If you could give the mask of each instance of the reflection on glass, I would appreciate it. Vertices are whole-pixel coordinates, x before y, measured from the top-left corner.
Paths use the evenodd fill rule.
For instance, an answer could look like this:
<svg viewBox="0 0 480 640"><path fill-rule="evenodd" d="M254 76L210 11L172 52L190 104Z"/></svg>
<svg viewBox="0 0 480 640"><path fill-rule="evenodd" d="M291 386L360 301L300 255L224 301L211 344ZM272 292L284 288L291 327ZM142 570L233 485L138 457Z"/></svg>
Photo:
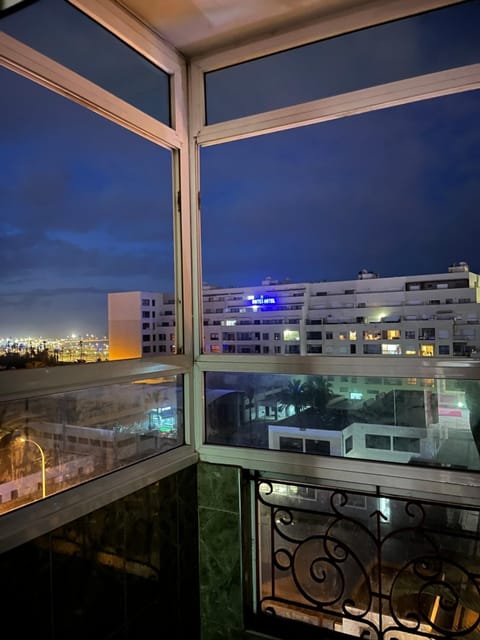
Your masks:
<svg viewBox="0 0 480 640"><path fill-rule="evenodd" d="M475 640L479 637L480 596L476 579L480 565L478 524L480 520L478 509L395 498L386 495L361 493L258 479L256 485L258 518L257 539L257 555L259 559L258 610L286 618L344 633L353 638L372 637L407 638L411 640L460 637Z"/></svg>
<svg viewBox="0 0 480 640"><path fill-rule="evenodd" d="M175 322L171 152L6 69L0 69L0 84L8 100L0 101L0 116L3 126L0 153L2 204L0 231L3 238L1 268L0 369L74 364L175 352ZM108 313L108 295L130 296L128 318L124 314L122 305ZM164 293L151 296L141 293L159 290ZM156 308L152 298L158 298Z"/></svg>
<svg viewBox="0 0 480 640"><path fill-rule="evenodd" d="M182 445L184 440L182 376L159 377L150 379L140 379L130 383L111 385L15 401L0 403L0 512L5 512L36 500Z"/></svg>
<svg viewBox="0 0 480 640"><path fill-rule="evenodd" d="M458 2L452 6L353 32L206 73L206 107L208 124L219 122L335 95L347 92L478 62L480 58L480 50L477 26L480 20L480 1Z"/></svg>
<svg viewBox="0 0 480 640"><path fill-rule="evenodd" d="M166 124L170 124L169 76L128 45L65 0L43 0L29 4L2 18L2 30L6 33L83 76L115 95Z"/></svg>
<svg viewBox="0 0 480 640"><path fill-rule="evenodd" d="M446 467L463 470L480 470L480 381L352 376L326 376L273 374L219 373L206 373L206 418L208 443L276 450L423 466Z"/></svg>

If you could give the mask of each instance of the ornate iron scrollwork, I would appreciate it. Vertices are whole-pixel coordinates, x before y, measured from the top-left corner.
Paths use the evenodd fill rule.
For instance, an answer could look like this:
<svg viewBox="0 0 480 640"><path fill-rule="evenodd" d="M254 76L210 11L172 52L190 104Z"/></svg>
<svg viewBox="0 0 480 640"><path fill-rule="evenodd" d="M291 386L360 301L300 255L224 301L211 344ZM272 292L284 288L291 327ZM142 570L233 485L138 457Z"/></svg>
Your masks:
<svg viewBox="0 0 480 640"><path fill-rule="evenodd" d="M406 499L374 493L351 492L268 480L255 479L258 511L259 610L272 615L287 617L349 635L373 640L456 639L480 639L480 513L478 509Z"/></svg>

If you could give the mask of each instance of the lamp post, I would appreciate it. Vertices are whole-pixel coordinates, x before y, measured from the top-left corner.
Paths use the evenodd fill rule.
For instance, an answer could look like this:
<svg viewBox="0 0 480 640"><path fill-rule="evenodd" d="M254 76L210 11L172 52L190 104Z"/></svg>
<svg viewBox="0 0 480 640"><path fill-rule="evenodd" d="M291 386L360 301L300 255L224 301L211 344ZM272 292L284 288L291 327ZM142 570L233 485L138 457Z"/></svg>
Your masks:
<svg viewBox="0 0 480 640"><path fill-rule="evenodd" d="M46 468L45 455L43 450L41 446L34 440L30 438L26 438L22 436L18 439L24 443L28 442L34 444L40 452L41 460L42 494L42 498L46 498Z"/></svg>

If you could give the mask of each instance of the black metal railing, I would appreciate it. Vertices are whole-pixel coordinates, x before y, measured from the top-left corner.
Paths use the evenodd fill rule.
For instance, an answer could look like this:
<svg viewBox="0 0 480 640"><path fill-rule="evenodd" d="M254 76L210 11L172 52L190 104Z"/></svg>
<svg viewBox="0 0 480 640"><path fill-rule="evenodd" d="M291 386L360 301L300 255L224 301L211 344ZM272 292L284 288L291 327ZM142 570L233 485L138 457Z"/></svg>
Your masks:
<svg viewBox="0 0 480 640"><path fill-rule="evenodd" d="M319 637L328 629L330 633L372 640L454 639L461 638L472 640L480 638L480 511L478 507L462 506L382 495L380 491L366 493L272 480L254 477L257 512L257 614L286 618L318 627Z"/></svg>

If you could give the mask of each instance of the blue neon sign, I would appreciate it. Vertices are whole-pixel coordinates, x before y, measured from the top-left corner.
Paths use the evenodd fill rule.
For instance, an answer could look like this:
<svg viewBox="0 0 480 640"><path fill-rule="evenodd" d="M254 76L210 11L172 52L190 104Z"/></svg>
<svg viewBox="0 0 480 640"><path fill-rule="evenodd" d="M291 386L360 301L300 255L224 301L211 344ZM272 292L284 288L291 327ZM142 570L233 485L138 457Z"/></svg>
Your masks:
<svg viewBox="0 0 480 640"><path fill-rule="evenodd" d="M262 305L272 304L276 304L276 298L270 296L266 297L265 298L263 294L258 297L253 297L251 300L251 305L257 306Z"/></svg>

